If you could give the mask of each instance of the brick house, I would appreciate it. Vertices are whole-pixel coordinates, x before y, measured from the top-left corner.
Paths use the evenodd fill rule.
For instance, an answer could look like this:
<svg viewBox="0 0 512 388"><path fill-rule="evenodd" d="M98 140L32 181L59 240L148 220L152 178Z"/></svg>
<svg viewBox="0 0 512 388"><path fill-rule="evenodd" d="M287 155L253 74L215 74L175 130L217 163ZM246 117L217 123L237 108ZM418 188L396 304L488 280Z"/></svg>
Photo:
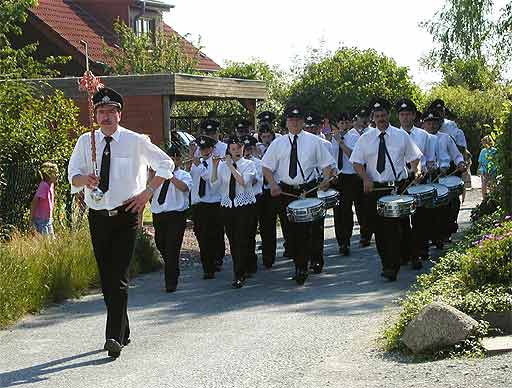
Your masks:
<svg viewBox="0 0 512 388"><path fill-rule="evenodd" d="M197 56L198 70L207 73L218 71L221 67L163 22L163 13L169 11L174 7L161 0L39 0L38 6L30 10L28 20L24 27L22 36L13 42L15 46L39 41L38 57L43 58L50 56L70 56L72 60L58 69L64 77L79 77L85 72L85 50L79 41L83 40L88 43L89 64L93 73L102 76L105 72L105 65L108 61L104 54L103 41L114 48L116 41L113 29L113 22L119 18L138 34L153 32L159 29L169 34L175 34L182 39L185 52L191 56ZM121 125L139 132L148 134L155 143L160 143L167 138L168 126L162 112L167 112L167 100L163 95L125 94L125 108ZM88 125L87 102L85 96L74 96L72 97L80 108L80 120L84 125Z"/></svg>

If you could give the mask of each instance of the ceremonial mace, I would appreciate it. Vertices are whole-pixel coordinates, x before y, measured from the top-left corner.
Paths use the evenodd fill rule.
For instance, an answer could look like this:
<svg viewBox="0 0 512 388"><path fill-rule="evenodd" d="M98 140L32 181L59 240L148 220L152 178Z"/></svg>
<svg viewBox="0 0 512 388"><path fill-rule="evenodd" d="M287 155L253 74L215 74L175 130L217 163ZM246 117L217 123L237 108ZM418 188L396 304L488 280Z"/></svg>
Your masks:
<svg viewBox="0 0 512 388"><path fill-rule="evenodd" d="M86 70L83 76L79 81L79 90L87 92L88 100L89 124L90 130L91 146L92 164L94 173L98 178L99 172L96 155L96 146L94 117L93 96L98 90L104 87L99 78L95 77L89 68L88 45L84 40L79 41L85 49L86 65ZM93 200L99 201L103 198L104 194L102 190L97 187L92 190L90 194Z"/></svg>

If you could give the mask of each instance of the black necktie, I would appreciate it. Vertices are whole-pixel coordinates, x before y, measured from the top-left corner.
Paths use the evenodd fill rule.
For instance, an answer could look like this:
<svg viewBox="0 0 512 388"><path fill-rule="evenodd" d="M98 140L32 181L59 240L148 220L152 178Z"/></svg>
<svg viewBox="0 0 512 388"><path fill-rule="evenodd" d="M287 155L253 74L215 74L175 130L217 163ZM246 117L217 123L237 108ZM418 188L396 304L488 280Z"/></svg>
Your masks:
<svg viewBox="0 0 512 388"><path fill-rule="evenodd" d="M342 146L339 146L338 161L338 170L342 171L341 170L343 167L343 151L341 147Z"/></svg>
<svg viewBox="0 0 512 388"><path fill-rule="evenodd" d="M291 147L290 161L289 168L289 174L290 178L294 179L297 175L297 164L298 160L297 145L297 140L298 136L296 135L295 134Z"/></svg>
<svg viewBox="0 0 512 388"><path fill-rule="evenodd" d="M379 136L380 140L378 154L377 166L377 170L380 174L381 173L385 170L385 165L386 159L385 161L386 151L386 146L384 138L385 133L381 133Z"/></svg>
<svg viewBox="0 0 512 388"><path fill-rule="evenodd" d="M200 176L199 189L198 194L200 198L204 197L206 189L206 181L201 177ZM208 166L207 162L205 161L201 162L206 169Z"/></svg>
<svg viewBox="0 0 512 388"><path fill-rule="evenodd" d="M104 139L106 143L102 156L100 174L100 182L98 188L105 194L109 189L110 162L111 158L110 157L111 152L110 145L113 137L107 136Z"/></svg>
<svg viewBox="0 0 512 388"><path fill-rule="evenodd" d="M232 172L231 175L229 185L229 197L231 200L232 201L235 199L236 195L236 180ZM233 163L233 167L236 169L237 168L236 163Z"/></svg>
<svg viewBox="0 0 512 388"><path fill-rule="evenodd" d="M158 204L162 205L165 201L170 184L170 179L166 179L163 184L157 200Z"/></svg>

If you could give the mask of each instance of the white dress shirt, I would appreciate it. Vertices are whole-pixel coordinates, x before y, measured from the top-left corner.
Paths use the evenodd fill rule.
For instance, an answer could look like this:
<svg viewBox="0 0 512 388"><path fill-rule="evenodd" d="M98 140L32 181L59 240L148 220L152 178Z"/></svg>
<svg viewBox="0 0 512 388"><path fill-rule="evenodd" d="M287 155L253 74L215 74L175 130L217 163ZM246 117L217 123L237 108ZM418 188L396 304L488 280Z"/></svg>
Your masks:
<svg viewBox="0 0 512 388"><path fill-rule="evenodd" d="M148 166L155 171L157 176L167 179L171 178L174 167L174 163L168 155L142 135L120 126L112 136L113 139L110 144L111 155L110 160L109 190L105 193L102 199L98 201L93 200L87 187L77 187L72 185L72 178L77 175L88 175L93 173L90 131L80 136L75 146L68 165L68 179L71 185L71 192L76 193L85 188L85 202L89 208L97 210L111 210L120 206L127 200L142 192L147 186ZM96 148L96 158L99 170L101 170L101 162L104 149L106 145L105 136L100 129L95 132Z"/></svg>
<svg viewBox="0 0 512 388"><path fill-rule="evenodd" d="M241 157L236 163L236 168L243 178L244 186L243 186L236 182L236 195L233 201L229 198L229 189L231 177L231 171L225 162L220 162L217 173L217 180L211 183L215 186L220 188L219 189L221 200L221 206L224 207L230 208L234 206L237 207L257 203L253 189L253 182L256 177L256 167L253 161Z"/></svg>
<svg viewBox="0 0 512 388"><path fill-rule="evenodd" d="M450 162L453 161L457 165L465 160L464 159L453 139L445 133L439 132L435 135L431 135L431 140L435 154L436 168L447 168L450 166Z"/></svg>
<svg viewBox="0 0 512 388"><path fill-rule="evenodd" d="M218 142L214 145L212 154L215 156L219 156L223 157L226 155L227 147L228 147L226 143L220 141L216 141ZM201 156L199 148L197 148L195 152L194 156L198 158Z"/></svg>
<svg viewBox="0 0 512 388"><path fill-rule="evenodd" d="M164 204L159 204L158 200L163 184L158 187L153 196L151 204L151 209L152 213L156 214L164 212L177 211L186 211L189 207L189 195L192 185L192 178L189 173L181 169L176 169L173 173L174 177L184 183L188 187L188 191L184 192L180 190L171 182L169 185Z"/></svg>
<svg viewBox="0 0 512 388"><path fill-rule="evenodd" d="M367 128L363 129L361 133L356 129L352 128L344 135L343 140L345 145L352 150L354 149L355 145L362 134L363 134L369 129ZM338 173L349 174L356 174L353 165L350 161L349 156L345 153L343 153L343 166L340 172L337 168ZM337 163L340 150L340 146L334 137L333 137L331 146L334 159L336 163L336 169L337 167Z"/></svg>
<svg viewBox="0 0 512 388"><path fill-rule="evenodd" d="M441 127L440 132L445 133L451 136L457 146L467 148L467 144L466 139L464 133L453 120L444 119L443 123Z"/></svg>
<svg viewBox="0 0 512 388"><path fill-rule="evenodd" d="M427 163L434 161L435 157L434 153L433 148L429 142L430 136L428 132L423 129L413 126L410 132L408 132L402 128L401 129L408 133L421 152L422 156L420 162L420 168L425 171L427 168Z"/></svg>
<svg viewBox="0 0 512 388"><path fill-rule="evenodd" d="M256 197L257 196L263 193L263 179L262 164L261 160L253 156L252 156L250 160L254 163L256 170L256 183L253 183L253 191Z"/></svg>
<svg viewBox="0 0 512 388"><path fill-rule="evenodd" d="M396 178L393 171L391 163L387 155L385 157L385 169L381 174L377 170L377 163L379 151L380 135L381 131L376 128L370 129L360 137L355 146L350 159L351 162L366 165L366 173L372 181L380 183L406 179L408 175L406 164L420 158L423 155L411 138L404 130L390 126L386 129L384 138L387 149L394 166L396 173Z"/></svg>
<svg viewBox="0 0 512 388"><path fill-rule="evenodd" d="M294 135L290 134L284 135L276 139L271 143L262 160L263 167L265 167L272 171L277 181L290 185L300 185L308 182L315 178L317 168L321 170L335 164L335 162L330 152L326 152L326 148L322 140L318 136L302 131L298 134L297 143L298 164L297 167L297 175L294 179L289 176L289 168L291 151ZM302 168L304 175L302 175L299 163Z"/></svg>
<svg viewBox="0 0 512 388"><path fill-rule="evenodd" d="M212 186L210 179L213 161L211 155L210 158L204 161L207 165L207 167L203 166L203 160L198 166L192 163L190 174L192 176L192 180L191 199L192 205L196 204L200 202L207 203L220 203L220 196L218 188ZM202 197L199 196L199 186L201 177L206 181L205 190L205 195Z"/></svg>

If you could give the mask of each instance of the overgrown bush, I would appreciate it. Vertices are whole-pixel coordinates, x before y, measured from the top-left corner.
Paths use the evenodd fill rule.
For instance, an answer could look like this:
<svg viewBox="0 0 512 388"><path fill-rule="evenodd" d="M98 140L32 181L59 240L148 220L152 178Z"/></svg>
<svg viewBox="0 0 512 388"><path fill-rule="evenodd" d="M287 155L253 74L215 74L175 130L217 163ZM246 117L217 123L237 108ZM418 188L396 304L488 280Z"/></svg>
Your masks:
<svg viewBox="0 0 512 388"><path fill-rule="evenodd" d="M484 216L468 230L462 242L440 259L432 269L431 273L420 276L416 285L405 297L401 302L402 309L397 321L385 330L384 334L387 350L405 350L400 340L406 327L425 306L435 301L442 301L468 314L479 317L491 312L512 310L512 221L508 218L504 219L502 213L498 212L490 216ZM459 350L465 351L468 347L458 346ZM436 356L443 356L450 353L442 352ZM477 341L471 341L467 344L476 345ZM486 331L480 331L479 335L483 335Z"/></svg>
<svg viewBox="0 0 512 388"><path fill-rule="evenodd" d="M28 235L14 234L8 243L0 244L0 328L6 327L20 318L27 313L37 312L46 305L82 295L87 289L99 287L99 279L88 228L83 226L74 230L58 228L56 238L45 238L39 235ZM131 276L156 270L161 267L161 262L153 241L152 237L141 229L137 238L135 252L131 270Z"/></svg>

